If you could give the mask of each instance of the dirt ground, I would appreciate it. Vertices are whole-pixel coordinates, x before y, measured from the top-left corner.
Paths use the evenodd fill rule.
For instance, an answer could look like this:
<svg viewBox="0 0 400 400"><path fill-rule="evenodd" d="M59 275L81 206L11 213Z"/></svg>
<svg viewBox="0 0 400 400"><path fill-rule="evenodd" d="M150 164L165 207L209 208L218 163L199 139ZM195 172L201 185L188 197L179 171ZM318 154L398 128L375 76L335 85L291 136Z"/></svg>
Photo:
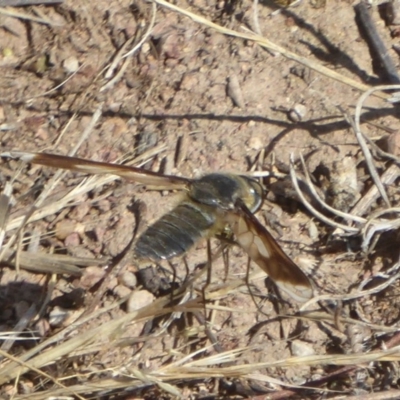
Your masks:
<svg viewBox="0 0 400 400"><path fill-rule="evenodd" d="M190 399L257 398L261 399L376 398L399 398L397 340L399 283L393 278L398 270L398 235L395 228L374 236L378 241L368 254L363 251L361 230L351 236L334 229L309 211L296 196L289 175L289 160L292 153L301 177L300 153L321 196L335 208L347 213L374 186L357 138L343 115L353 116L361 92L280 54L268 51L253 41L228 36L169 9L143 1L118 0L89 2L68 0L57 6L12 9L37 21L0 13L0 134L2 151L16 150L67 155L86 134L75 155L86 159L119 163L129 159L149 170L192 178L219 171L245 173L252 169L265 174L266 199L256 218L267 227L285 251L314 282L316 295L328 295L305 309L302 319L293 317L301 306L285 296L281 300L257 266L250 264L251 285L247 284L247 257L237 245L230 248L228 273L222 256L212 259L211 283L204 289L205 273L187 291L180 307L170 308L171 292L151 294L136 282L139 267L131 250L134 238L178 202L181 194L166 190L153 192L126 180L91 178L76 172L65 173L35 211L31 206L47 188L57 170L4 159L0 170L1 186L12 180L13 207L6 223L1 209L1 221L6 228L5 244L15 251L24 250L27 260L2 254L4 264L0 284L0 332L17 332L23 340L4 339L0 356L0 392L3 399L43 399L52 396L91 399ZM368 85L388 84L357 26L352 2L333 0L321 5L303 0L298 6L280 9L273 3L244 1L177 0L175 4L221 26L243 33L257 31L270 41L353 80ZM363 118L363 132L380 148L397 156L398 115L395 107L376 97L369 97ZM162 266L175 272L175 278L158 270L159 280L180 283L207 261L206 242L199 242L185 257ZM370 12L388 49L398 41L382 18L382 10L374 6ZM112 331L110 325L142 306L154 307ZM378 198L359 216L367 219L388 207ZM396 162L373 152L379 176ZM392 206L397 208L399 198L395 179L386 188ZM17 239L13 237L22 219L29 211L34 214ZM341 224L352 225L317 205L318 211ZM14 361L2 353L7 352L29 368L11 370ZM58 275L42 271L55 272L55 253L64 255ZM392 348L391 357L362 358ZM33 254L48 255L35 263L39 272L32 272ZM67 351L62 345L81 338L83 342ZM88 188L67 199L69 191L84 186ZM132 57L117 57L137 47ZM218 252L218 240L212 240L213 253ZM116 58L120 61L112 70L108 68ZM397 65L398 55L389 50ZM207 305L200 299L207 294Z"/></svg>

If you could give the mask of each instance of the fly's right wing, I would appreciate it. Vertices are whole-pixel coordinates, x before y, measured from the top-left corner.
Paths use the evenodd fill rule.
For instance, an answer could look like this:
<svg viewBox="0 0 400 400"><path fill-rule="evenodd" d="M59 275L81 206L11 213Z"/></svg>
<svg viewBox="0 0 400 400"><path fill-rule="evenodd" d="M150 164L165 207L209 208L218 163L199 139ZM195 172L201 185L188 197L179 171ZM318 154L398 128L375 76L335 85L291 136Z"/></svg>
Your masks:
<svg viewBox="0 0 400 400"><path fill-rule="evenodd" d="M239 245L245 250L248 255L260 268L264 270L277 286L295 300L299 302L305 302L309 300L313 297L313 289L310 281L303 271L288 257L273 237L267 230L247 208L244 204L239 204L236 210L228 213L227 217L227 221L231 226Z"/></svg>

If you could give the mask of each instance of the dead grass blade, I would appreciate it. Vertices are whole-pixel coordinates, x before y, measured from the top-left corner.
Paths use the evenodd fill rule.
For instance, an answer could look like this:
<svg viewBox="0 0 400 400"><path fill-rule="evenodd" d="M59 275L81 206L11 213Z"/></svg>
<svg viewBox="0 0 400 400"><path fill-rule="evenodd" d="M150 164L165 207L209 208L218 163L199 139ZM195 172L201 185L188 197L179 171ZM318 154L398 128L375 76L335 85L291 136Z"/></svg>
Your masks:
<svg viewBox="0 0 400 400"><path fill-rule="evenodd" d="M95 259L76 257L67 255L57 254L33 253L25 251L21 251L19 255L19 266L23 269L39 273L66 274L73 276L82 276L82 269L77 266L83 267L94 265L106 265L109 260L107 259ZM2 263L16 268L16 255L14 251L10 250L5 250Z"/></svg>
<svg viewBox="0 0 400 400"><path fill-rule="evenodd" d="M98 326L71 338L62 343L58 343L55 347L47 347L56 342L57 338L53 337L45 341L26 353L15 362L0 367L0 385L25 373L31 368L39 368L51 364L64 357L72 357L75 353L81 349L87 349L92 343L113 343L115 338L123 334L123 326L126 324L136 323L142 321L175 311L168 306L171 300L170 295L164 298L158 299L150 305L102 325ZM78 322L58 335L58 340L66 336L66 332L76 329L82 322ZM88 320L93 318L92 314ZM109 338L113 338L110 342Z"/></svg>
<svg viewBox="0 0 400 400"><path fill-rule="evenodd" d="M293 357L281 361L245 364L221 367L220 364L231 362L241 356L249 348L242 348L195 360L198 352L193 353L188 356L183 364L172 363L153 371L146 370L140 370L136 368L124 368L120 371L114 371L115 379L95 379L84 384L73 385L64 389L63 395L71 393L80 394L109 393L116 390L144 388L154 384L174 395L180 397L182 393L175 387L167 382L174 383L187 382L191 380L201 380L213 378L230 378L254 380L290 388L299 388L306 389L308 385L294 385L254 371L267 368L283 368L300 366L331 365L341 366L365 364L376 361L400 361L400 349L398 348L366 353L362 353ZM53 389L39 393L44 397L60 395L60 389ZM30 399L40 399L33 394L30 394ZM21 395L20 399L28 398ZM99 371L103 373L107 371Z"/></svg>

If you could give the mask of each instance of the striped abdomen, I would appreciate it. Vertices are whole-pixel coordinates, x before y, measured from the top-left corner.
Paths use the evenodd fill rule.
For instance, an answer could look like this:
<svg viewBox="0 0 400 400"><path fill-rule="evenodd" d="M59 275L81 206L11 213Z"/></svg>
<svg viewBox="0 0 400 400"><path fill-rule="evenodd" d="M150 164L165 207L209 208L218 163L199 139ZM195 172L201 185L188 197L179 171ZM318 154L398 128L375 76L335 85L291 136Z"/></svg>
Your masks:
<svg viewBox="0 0 400 400"><path fill-rule="evenodd" d="M207 237L210 231L214 226L216 222L215 208L206 206L187 200L176 206L173 210L162 217L152 225L141 235L136 243L134 251L139 259L149 259L155 261L163 259L169 259L184 254L197 242L203 237Z"/></svg>

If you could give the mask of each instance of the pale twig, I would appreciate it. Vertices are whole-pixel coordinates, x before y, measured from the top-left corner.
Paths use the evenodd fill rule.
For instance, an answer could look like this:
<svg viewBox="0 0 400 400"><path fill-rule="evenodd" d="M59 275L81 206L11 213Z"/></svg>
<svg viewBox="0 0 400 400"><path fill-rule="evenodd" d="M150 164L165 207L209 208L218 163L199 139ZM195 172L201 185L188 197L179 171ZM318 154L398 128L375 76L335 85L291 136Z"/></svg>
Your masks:
<svg viewBox="0 0 400 400"><path fill-rule="evenodd" d="M324 215L315 209L307 200L303 194L298 184L298 179L295 171L294 162L294 157L293 152L290 157L290 174L292 182L298 196L305 207L317 218L327 224L336 228L342 229L343 231L354 234L359 232L359 228L350 227L336 222L328 218Z"/></svg>
<svg viewBox="0 0 400 400"><path fill-rule="evenodd" d="M385 390L381 392L369 393L365 393L360 396L359 394L352 396L345 396L345 400L360 400L361 398L365 400L398 400L400 397L400 390L390 389L389 390ZM332 397L331 400L342 400L344 399L343 395L339 395L339 396Z"/></svg>
<svg viewBox="0 0 400 400"><path fill-rule="evenodd" d="M61 141L64 135L75 120L77 117L78 113L79 112L75 111L68 120L68 121L63 128L60 133L57 137L54 143L52 143L49 147L53 148L57 148L58 145ZM46 148L42 150L44 151L48 149Z"/></svg>
<svg viewBox="0 0 400 400"><path fill-rule="evenodd" d="M104 92L102 91L108 90L115 86L116 83L121 79L130 63L131 59L129 58L128 58L124 60L123 64L116 75L111 79L103 86L100 88L99 92ZM132 38L131 38L132 40L134 39Z"/></svg>
<svg viewBox="0 0 400 400"><path fill-rule="evenodd" d="M361 290L367 285L375 279L377 278L382 279L388 279L392 273L397 273L400 267L400 258L399 256L399 261L393 265L387 270L384 271L370 276L365 279L361 282L360 282L358 286L358 290Z"/></svg>
<svg viewBox="0 0 400 400"><path fill-rule="evenodd" d="M258 0L253 0L253 18L254 30L259 36L263 36L262 35L259 23L258 12Z"/></svg>

